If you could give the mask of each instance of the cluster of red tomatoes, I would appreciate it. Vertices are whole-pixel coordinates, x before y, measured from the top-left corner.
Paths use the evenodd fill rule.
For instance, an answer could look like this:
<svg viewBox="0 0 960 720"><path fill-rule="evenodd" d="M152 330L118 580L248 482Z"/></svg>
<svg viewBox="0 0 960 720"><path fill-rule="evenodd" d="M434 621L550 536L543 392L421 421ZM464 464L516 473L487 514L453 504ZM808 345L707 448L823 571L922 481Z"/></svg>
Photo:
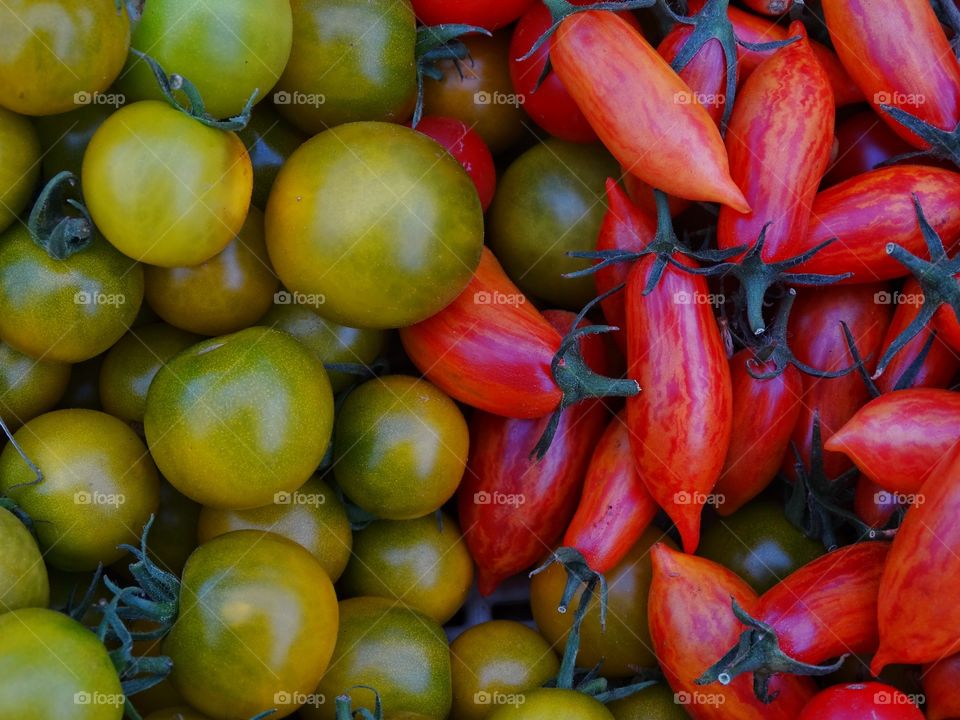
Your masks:
<svg viewBox="0 0 960 720"><path fill-rule="evenodd" d="M0 0L0 511L0 720L256 720L294 716L309 720L960 720L960 148L960 7L952 0L573 0Z"/></svg>

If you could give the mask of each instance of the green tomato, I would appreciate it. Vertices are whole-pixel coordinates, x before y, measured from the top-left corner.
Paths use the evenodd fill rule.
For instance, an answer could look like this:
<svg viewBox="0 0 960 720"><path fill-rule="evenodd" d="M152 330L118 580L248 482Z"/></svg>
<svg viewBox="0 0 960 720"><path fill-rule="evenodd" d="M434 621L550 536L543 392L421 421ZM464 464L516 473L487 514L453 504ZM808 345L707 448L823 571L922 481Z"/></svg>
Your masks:
<svg viewBox="0 0 960 720"><path fill-rule="evenodd" d="M542 299L553 305L578 311L596 295L593 276L569 279L562 275L591 266L591 261L569 258L567 252L595 250L600 225L606 212L605 179L619 177L619 165L601 145L581 145L552 138L534 146L511 164L498 183L498 190L490 211L491 248L511 278L528 294Z"/></svg>
<svg viewBox="0 0 960 720"><path fill-rule="evenodd" d="M293 48L273 99L280 113L304 131L313 134L344 123L366 120L404 121L412 112L416 96L416 72L415 65L416 21L409 0L370 0L360 3L350 0L291 0L294 22Z"/></svg>
<svg viewBox="0 0 960 720"><path fill-rule="evenodd" d="M483 244L483 215L475 187L461 165L435 141L415 131L398 125L365 122L340 126L312 138L292 155L277 177L266 211L267 248L280 280L290 290L316 300L319 315L349 327L395 328L413 324L437 313L456 298L466 286L478 264Z"/></svg>
<svg viewBox="0 0 960 720"><path fill-rule="evenodd" d="M44 720L58 718L74 720L120 720L124 714L124 698L120 682L107 650L94 633L68 616L48 609L27 608L0 615L0 709L4 718L23 720Z"/></svg>
<svg viewBox="0 0 960 720"><path fill-rule="evenodd" d="M13 435L28 458L39 468L43 476L40 482L10 443L0 452L0 491L6 494L34 520L40 546L48 563L68 571L93 570L99 563L110 564L125 554L117 546L123 543L137 543L142 528L157 508L159 499L159 479L143 443L125 423L107 414L91 410L57 410L34 418Z"/></svg>
<svg viewBox="0 0 960 720"><path fill-rule="evenodd" d="M216 720L247 718L271 708L278 711L272 717L284 717L297 710L299 698L313 691L329 664L337 637L338 608L332 583L316 559L301 546L271 533L243 530L222 535L200 546L188 559L183 573L178 620L161 646L164 654L173 660L172 683L190 705Z"/></svg>
<svg viewBox="0 0 960 720"><path fill-rule="evenodd" d="M250 508L270 504L279 492L290 492L302 486L318 466L328 446L333 422L333 396L322 364L290 335L268 328L252 327L233 334L206 340L178 354L157 372L147 395L144 428L150 451L164 477L184 495L204 505L223 508Z"/></svg>
<svg viewBox="0 0 960 720"><path fill-rule="evenodd" d="M50 598L50 590L47 570L36 541L20 520L12 513L0 506L0 547L4 548L0 556L0 614L22 608L47 606Z"/></svg>
<svg viewBox="0 0 960 720"><path fill-rule="evenodd" d="M500 705L488 716L489 720L556 720L561 717L565 720L613 720L613 716L607 708L598 701L587 695L574 690L553 688L540 688L516 697L508 695Z"/></svg>
<svg viewBox="0 0 960 720"><path fill-rule="evenodd" d="M0 232L9 227L26 207L36 187L40 174L41 146L37 131L28 119L0 107Z"/></svg>
<svg viewBox="0 0 960 720"><path fill-rule="evenodd" d="M199 90L207 112L215 118L228 118L239 114L255 90L258 101L267 97L279 78L289 58L293 34L293 22L289 0L165 0L161 2L146 2L131 39L131 45L156 60L168 74L178 74L190 80ZM156 78L146 62L131 54L117 87L133 100L163 99Z"/></svg>
<svg viewBox="0 0 960 720"><path fill-rule="evenodd" d="M648 687L624 699L611 703L608 707L616 720L689 720L689 716L681 704L677 702L676 696L669 686L662 684L656 684Z"/></svg>
<svg viewBox="0 0 960 720"><path fill-rule="evenodd" d="M270 103L261 103L254 108L249 123L237 133L247 149L253 167L254 179L252 203L256 207L265 208L274 182L279 171L291 154L309 138L279 115Z"/></svg>
<svg viewBox="0 0 960 720"><path fill-rule="evenodd" d="M12 431L17 429L25 422L53 408L64 395L71 376L71 366L65 363L36 360L15 350L0 340L0 417Z"/></svg>
<svg viewBox="0 0 960 720"><path fill-rule="evenodd" d="M467 425L458 407L447 395L425 380L399 375L372 379L349 394L336 420L334 442L335 462L333 468L337 482L348 498L365 510L380 518L400 520L421 517L441 507L456 491L465 469L469 440Z"/></svg>

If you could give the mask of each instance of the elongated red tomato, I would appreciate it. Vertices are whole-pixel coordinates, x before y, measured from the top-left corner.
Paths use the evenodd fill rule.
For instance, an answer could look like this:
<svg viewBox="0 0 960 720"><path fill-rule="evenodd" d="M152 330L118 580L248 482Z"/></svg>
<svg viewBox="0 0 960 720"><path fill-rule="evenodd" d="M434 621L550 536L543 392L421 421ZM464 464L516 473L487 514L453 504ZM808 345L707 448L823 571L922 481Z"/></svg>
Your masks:
<svg viewBox="0 0 960 720"><path fill-rule="evenodd" d="M719 124L725 108L727 98L725 97L726 65L722 47L717 40L711 40L702 47L679 74L680 78L689 86L691 93L689 102L699 102L705 108L715 122ZM689 40L694 31L691 25L677 24L663 39L657 49L658 53L669 63L673 61Z"/></svg>
<svg viewBox="0 0 960 720"><path fill-rule="evenodd" d="M876 676L889 663L913 664L934 662L960 651L960 560L960 470L960 444L950 454L946 455L919 492L925 500L908 510L894 541L881 580L878 610L880 646L871 663L871 672Z"/></svg>
<svg viewBox="0 0 960 720"><path fill-rule="evenodd" d="M667 680L689 715L696 720L794 720L815 691L810 678L776 675L770 679L770 692L778 694L770 704L764 704L754 696L752 677L747 674L736 677L727 686L716 683L700 687L694 682L724 649L734 646L744 628L731 611L731 598L752 615L757 601L754 591L740 578L723 566L703 558L686 555L658 543L651 549L653 575L648 604L649 627L656 654Z"/></svg>
<svg viewBox="0 0 960 720"><path fill-rule="evenodd" d="M820 192L815 199L810 227L805 236L797 236L784 255L800 254L831 238L839 239L794 271L801 272L839 274L852 271L853 277L842 282L849 284L872 282L905 276L910 272L885 252L886 243L897 243L918 256L930 258L918 224L912 194L918 196L927 219L949 249L960 236L960 174L940 168L912 165L903 165L883 168L857 176Z"/></svg>
<svg viewBox="0 0 960 720"><path fill-rule="evenodd" d="M866 476L888 491L906 494L916 494L944 455L960 444L960 393L935 388L915 388L887 393L871 401L863 407L824 444L829 451L845 453Z"/></svg>
<svg viewBox="0 0 960 720"><path fill-rule="evenodd" d="M886 292L886 285L861 285L857 286L839 286L811 289L798 293L789 324L790 343L796 356L807 365L822 371L838 371L851 367L854 361L845 341L841 321L848 325L861 355L866 361L871 372L876 363L890 318L890 306L875 302L876 293ZM855 412L869 400L868 389L858 373L852 372L839 378L825 379L803 375L803 405L792 439L805 465L809 468L815 412L819 415L822 440L829 438L852 417ZM824 452L824 468L828 477L835 477L852 466L844 454ZM795 458L792 452L784 459L784 471L793 478Z"/></svg>
<svg viewBox="0 0 960 720"><path fill-rule="evenodd" d="M926 146L922 141L880 110L881 103L898 107L941 129L953 130L960 121L960 67L933 9L928 0L822 0L824 15L833 44L843 64L866 98L899 135L919 149Z"/></svg>
<svg viewBox="0 0 960 720"><path fill-rule="evenodd" d="M610 421L592 455L584 483L583 493L576 511L563 537L562 546L578 549L592 569L599 573L606 573L618 564L652 521L659 508L645 487L635 468L625 413L621 413Z"/></svg>
<svg viewBox="0 0 960 720"><path fill-rule="evenodd" d="M478 268L464 292L448 307L425 321L403 329L400 336L407 355L428 379L455 399L488 412L515 418L539 418L552 412L560 401L561 393L551 376L551 361L561 342L561 335L509 279L492 253L485 247Z"/></svg>
<svg viewBox="0 0 960 720"><path fill-rule="evenodd" d="M732 423L732 411L730 370L705 279L668 265L653 292L642 295L656 257L648 255L635 263L627 279L626 302L628 337L628 376L640 384L641 393L627 400L627 413L637 470L651 495L678 527L686 552L694 552L699 540L701 511L720 475L728 450ZM678 262L689 262L677 256Z"/></svg>
<svg viewBox="0 0 960 720"><path fill-rule="evenodd" d="M894 513L901 507L900 496L883 488L861 473L856 482L853 509L860 520L870 527L875 528L883 528L889 523Z"/></svg>
<svg viewBox="0 0 960 720"><path fill-rule="evenodd" d="M731 175L746 197L752 211L744 214L725 206L719 212L717 234L718 245L722 249L754 244L767 224L763 255L766 259L782 257L792 238L806 235L813 201L829 160L833 141L835 107L829 81L812 50L801 22L794 22L788 32L802 39L781 49L760 65L744 84L738 95L726 138Z"/></svg>
<svg viewBox="0 0 960 720"><path fill-rule="evenodd" d="M865 542L842 547L816 559L792 573L759 598L754 617L773 626L781 648L788 656L805 663L819 664L847 653L870 654L878 645L877 602L881 577L890 548L890 542Z"/></svg>
<svg viewBox="0 0 960 720"><path fill-rule="evenodd" d="M804 709L797 720L924 720L924 715L910 697L895 687L880 682L867 682L832 686L817 694Z"/></svg>
<svg viewBox="0 0 960 720"><path fill-rule="evenodd" d="M960 654L932 663L924 667L922 673L922 684L926 700L926 712L927 720L954 720L960 717L960 694L957 690L960 685Z"/></svg>
<svg viewBox="0 0 960 720"><path fill-rule="evenodd" d="M912 147L901 138L871 109L866 109L838 122L836 126L836 135L838 147L836 159L832 162L823 181L827 187L872 170L881 163L894 157L911 151Z"/></svg>
<svg viewBox="0 0 960 720"><path fill-rule="evenodd" d="M717 126L699 103L689 103L690 89L640 33L619 16L610 12L588 11L570 16L563 21L552 40L551 59L557 73L594 130L613 155L627 170L652 186L683 198L728 204L744 212L751 209L730 177L725 148Z"/></svg>
<svg viewBox="0 0 960 720"><path fill-rule="evenodd" d="M767 379L759 379L752 376L750 370L759 375L772 371L774 367L769 363L752 364L753 352L746 349L737 353L730 361L732 385L732 425L731 440L722 472L714 490L717 512L724 516L732 514L768 486L779 470L787 452L790 439L802 408L803 381L800 372L789 364L780 375Z"/></svg>

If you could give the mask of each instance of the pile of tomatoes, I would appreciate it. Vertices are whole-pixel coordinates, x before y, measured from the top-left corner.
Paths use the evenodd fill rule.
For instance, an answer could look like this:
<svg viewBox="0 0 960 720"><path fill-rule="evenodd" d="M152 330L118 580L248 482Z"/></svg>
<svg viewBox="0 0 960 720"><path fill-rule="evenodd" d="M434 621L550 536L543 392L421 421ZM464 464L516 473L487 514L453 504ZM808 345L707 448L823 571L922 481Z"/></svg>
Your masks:
<svg viewBox="0 0 960 720"><path fill-rule="evenodd" d="M952 0L542 0L0 0L0 546L0 720L257 720L292 716L310 720L960 720L960 310L960 7Z"/></svg>

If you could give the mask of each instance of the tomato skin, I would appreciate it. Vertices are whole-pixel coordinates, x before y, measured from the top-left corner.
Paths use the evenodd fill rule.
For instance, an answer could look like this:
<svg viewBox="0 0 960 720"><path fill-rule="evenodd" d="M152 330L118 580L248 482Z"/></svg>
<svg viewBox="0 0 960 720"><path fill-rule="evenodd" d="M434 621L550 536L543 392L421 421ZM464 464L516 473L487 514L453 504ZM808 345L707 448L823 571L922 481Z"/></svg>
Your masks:
<svg viewBox="0 0 960 720"><path fill-rule="evenodd" d="M795 676L774 675L770 682L771 693L780 691L771 704L763 704L754 695L752 678L746 674L737 677L728 685L714 684L701 686L694 683L715 657L736 644L743 628L731 611L731 597L751 615L757 601L755 593L744 581L722 566L705 559L686 555L659 544L652 547L653 577L649 600L649 623L654 648L669 685L681 697L695 699L704 695L714 696L714 702L692 702L683 706L694 720L718 720L735 717L739 720L793 720L815 691L811 679Z"/></svg>
<svg viewBox="0 0 960 720"><path fill-rule="evenodd" d="M123 107L108 118L96 131L84 155L82 174L83 194L92 218L107 240L127 256L150 264L171 267L197 265L216 255L239 233L248 211L253 183L252 165L244 146L235 134L207 127L162 101L142 101Z"/></svg>
<svg viewBox="0 0 960 720"><path fill-rule="evenodd" d="M876 649L879 639L877 620L877 602L884 565L890 549L890 542L864 542L839 548L808 563L788 576L761 596L755 607L755 618L771 625L776 633L782 650L791 657L804 663L819 664L846 653L869 654Z"/></svg>
<svg viewBox="0 0 960 720"><path fill-rule="evenodd" d="M653 498L678 526L685 551L693 553L698 545L701 511L720 475L729 446L732 427L732 391L730 369L712 307L707 301L710 292L706 280L668 265L653 292L642 295L656 256L647 256L635 263L628 276L626 291L628 377L639 382L641 393L626 400L627 418L638 473ZM678 476L676 468L683 468L682 476Z"/></svg>
<svg viewBox="0 0 960 720"><path fill-rule="evenodd" d="M68 363L38 361L13 349L5 343L0 342L0 417L11 430L16 430L25 422L53 408L64 395L71 375L71 367Z"/></svg>
<svg viewBox="0 0 960 720"><path fill-rule="evenodd" d="M308 136L283 118L270 103L259 103L253 110L250 121L245 128L241 129L237 133L247 150L253 167L253 178L252 205L261 209L267 206L269 195L279 170L294 151L307 140Z"/></svg>
<svg viewBox="0 0 960 720"><path fill-rule="evenodd" d="M561 545L574 548L582 554L591 569L602 574L616 566L631 548L653 519L659 509L636 471L625 413L611 419L593 451L586 473L581 499L563 537Z"/></svg>
<svg viewBox="0 0 960 720"><path fill-rule="evenodd" d="M882 487L866 476L861 474L857 479L854 498L854 511L861 521L874 528L882 528L886 526L895 512L902 506L896 494L885 491Z"/></svg>
<svg viewBox="0 0 960 720"><path fill-rule="evenodd" d="M189 558L183 572L179 616L161 648L174 662L170 680L191 706L217 720L250 716L268 708L277 708L277 717L285 717L296 710L300 704L282 698L312 693L328 666L333 653L339 612L333 585L316 559L300 545L276 535L241 529L216 538L200 546Z"/></svg>
<svg viewBox="0 0 960 720"><path fill-rule="evenodd" d="M127 13L118 8L113 0L59 0L39 6L29 0L11 0L0 7L0 47L8 48L0 65L0 105L19 113L29 115L49 115L73 110L92 94L105 91L119 74L126 58L130 40L130 25Z"/></svg>
<svg viewBox="0 0 960 720"><path fill-rule="evenodd" d="M400 337L406 354L427 378L454 399L484 411L508 417L527 419L540 418L553 411L560 402L562 393L552 378L551 362L560 345L561 335L509 279L492 252L484 246L478 267L465 290L446 308L420 323L400 329Z"/></svg>
<svg viewBox="0 0 960 720"><path fill-rule="evenodd" d="M941 389L917 388L886 393L866 404L825 443L825 448L834 452L844 452L858 466L865 475L882 487L894 493L916 494L945 454L960 442L960 393Z"/></svg>
<svg viewBox="0 0 960 720"><path fill-rule="evenodd" d="M208 720L207 716L201 714L185 706L178 706L155 711L144 718L144 720Z"/></svg>
<svg viewBox="0 0 960 720"><path fill-rule="evenodd" d="M723 50L718 42L711 41L699 50L679 74L680 78L684 80L694 95L689 101L697 100L708 112L716 124L720 123L726 105L726 65ZM673 62L689 40L693 32L692 26L677 24L664 38L656 50L669 64Z"/></svg>
<svg viewBox="0 0 960 720"><path fill-rule="evenodd" d="M957 580L960 575L960 528L955 521L960 508L960 443L943 458L919 491L924 500L908 510L895 538L881 579L878 612L880 632L880 646L871 663L871 671L875 676L889 663L929 663L956 651L956 630L960 625L960 607L956 604Z"/></svg>
<svg viewBox="0 0 960 720"><path fill-rule="evenodd" d="M792 5L792 0L744 0L744 4L757 13L774 16L781 15L789 10Z"/></svg>
<svg viewBox="0 0 960 720"><path fill-rule="evenodd" d="M825 0L823 4L824 16L833 44L845 67L868 101L893 130L917 148L925 148L926 144L883 112L879 106L885 104L900 108L941 129L952 131L960 120L960 67L932 6L923 0L871 0L869 5L861 0Z"/></svg>
<svg viewBox="0 0 960 720"><path fill-rule="evenodd" d="M834 135L834 100L828 79L812 50L801 22L793 22L788 33L802 39L781 49L753 72L740 90L729 124L726 140L731 176L743 192L752 210L744 215L727 206L721 207L718 218L717 241L720 249L728 249L742 245L753 246L768 223L763 253L765 259L782 258L793 237L806 235L814 198L829 161Z"/></svg>
<svg viewBox="0 0 960 720"><path fill-rule="evenodd" d="M722 516L730 515L765 489L775 477L789 449L789 443L801 411L802 406L799 400L803 392L803 379L799 370L788 364L781 374L768 379L757 379L750 372L760 375L774 371L773 364L756 362L752 351L743 349L730 358L733 415L730 444L720 477L715 487L717 512Z"/></svg>
<svg viewBox="0 0 960 720"><path fill-rule="evenodd" d="M616 720L689 720L690 717L683 708L683 705L677 703L677 697L669 686L662 684L658 684L646 688L624 699L612 702L607 706Z"/></svg>
<svg viewBox="0 0 960 720"><path fill-rule="evenodd" d="M5 550L0 557L0 614L26 607L48 607L50 594L48 573L38 546L30 532L18 518L6 509L0 507L0 543Z"/></svg>
<svg viewBox="0 0 960 720"><path fill-rule="evenodd" d="M676 97L689 95L689 89L637 30L615 13L588 11L567 18L560 26L552 40L551 59L554 69L602 141L625 169L651 185L671 194L690 199L719 202L747 212L749 205L731 178L725 149L717 127L706 110L697 103L680 104ZM699 159L694 165L685 160L692 155Z"/></svg>
<svg viewBox="0 0 960 720"><path fill-rule="evenodd" d="M841 321L848 325L861 357L866 359L867 369L871 373L882 349L881 344L889 323L890 306L875 302L876 294L887 291L885 285L858 285L817 288L799 292L793 308L788 327L791 346L800 361L820 371L839 371L851 366L853 361L842 330ZM841 377L826 380L803 375L802 408L792 438L803 463L809 468L814 414L819 413L821 438L824 442L845 424L869 399L867 387L857 372L853 371ZM825 451L823 455L824 472L833 479L853 465L847 458L840 453ZM798 459L791 450L784 459L783 470L789 477L794 478L794 466Z"/></svg>
<svg viewBox="0 0 960 720"><path fill-rule="evenodd" d="M0 107L0 154L3 158L3 162L0 166L0 233L10 226L27 206L37 184L40 174L41 145L37 131L28 119Z"/></svg>
<svg viewBox="0 0 960 720"><path fill-rule="evenodd" d="M870 682L844 685L836 685L819 692L803 710L796 720L923 720L924 716L910 698L894 687L877 682Z"/></svg>
<svg viewBox="0 0 960 720"><path fill-rule="evenodd" d="M428 116L422 118L415 130L432 138L447 150L464 168L476 187L483 211L487 211L494 197L497 182L496 171L490 151L478 133L461 121L454 118Z"/></svg>
<svg viewBox="0 0 960 720"><path fill-rule="evenodd" d="M413 0L413 7L418 19L425 25L429 26L450 23L460 23L482 27L491 31L509 24L519 17L535 0L503 0L493 3L483 0Z"/></svg>
<svg viewBox="0 0 960 720"><path fill-rule="evenodd" d="M9 718L50 718L63 717L66 710L72 720L121 720L124 714L122 689L114 667L106 650L94 633L68 616L48 609L28 608L0 614L0 635L3 639L3 652L0 656L0 706ZM78 704L77 694L89 696L90 704ZM69 658L69 664L62 659Z"/></svg>
<svg viewBox="0 0 960 720"><path fill-rule="evenodd" d="M572 720L612 720L613 716L607 708L594 698L576 690L553 688L538 688L524 694L524 701L520 704L504 704L499 706L488 716L488 720L553 720L559 716Z"/></svg>
<svg viewBox="0 0 960 720"><path fill-rule="evenodd" d="M938 335L943 337L945 342L957 352L960 352L960 322L950 307L944 306L937 311L934 322Z"/></svg>
<svg viewBox="0 0 960 720"><path fill-rule="evenodd" d="M852 115L836 124L836 135L838 143L838 154L836 160L832 161L824 179L825 186L830 186L872 170L881 163L894 157L911 151L911 146L901 138L874 112L868 109Z"/></svg>
<svg viewBox="0 0 960 720"><path fill-rule="evenodd" d="M960 716L960 698L956 691L960 678L960 655L954 655L924 667L922 676L923 690L926 697L926 716L928 720L949 720Z"/></svg>

